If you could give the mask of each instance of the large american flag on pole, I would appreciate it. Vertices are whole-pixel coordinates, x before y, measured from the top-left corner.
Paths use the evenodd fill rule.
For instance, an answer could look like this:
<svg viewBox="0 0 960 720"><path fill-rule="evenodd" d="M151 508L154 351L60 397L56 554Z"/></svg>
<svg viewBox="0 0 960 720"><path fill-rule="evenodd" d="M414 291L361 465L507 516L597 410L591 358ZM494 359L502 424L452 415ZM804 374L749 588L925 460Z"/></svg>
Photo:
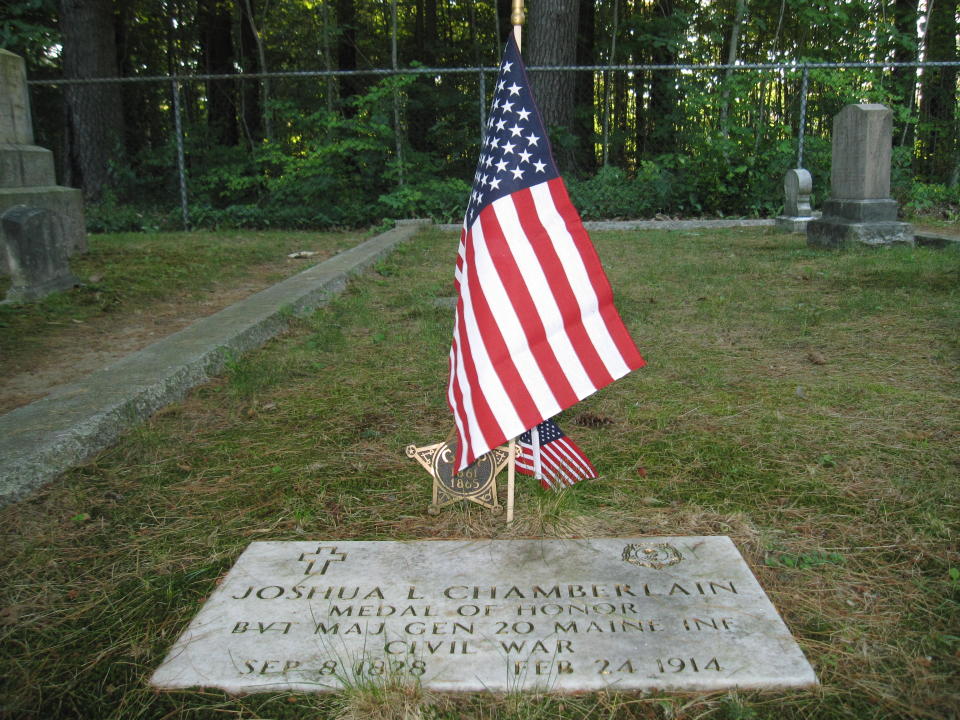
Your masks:
<svg viewBox="0 0 960 720"><path fill-rule="evenodd" d="M612 291L596 252L560 178L515 40L511 36L506 46L461 236L455 274L458 299L450 361L448 401L455 418L458 438L455 466L458 472L483 455L644 364L613 303Z"/></svg>

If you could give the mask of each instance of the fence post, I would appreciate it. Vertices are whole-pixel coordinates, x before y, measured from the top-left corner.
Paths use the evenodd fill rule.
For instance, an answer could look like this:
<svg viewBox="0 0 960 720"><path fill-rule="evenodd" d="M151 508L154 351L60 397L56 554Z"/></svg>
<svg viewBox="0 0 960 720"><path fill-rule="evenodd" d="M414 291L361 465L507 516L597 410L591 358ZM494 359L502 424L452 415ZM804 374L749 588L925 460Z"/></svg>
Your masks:
<svg viewBox="0 0 960 720"><path fill-rule="evenodd" d="M805 64L803 67L801 89L801 102L798 135L798 146L797 169L803 169L803 159L805 128L805 121L807 102L809 75L809 67Z"/></svg>
<svg viewBox="0 0 960 720"><path fill-rule="evenodd" d="M404 165L400 102L399 90L395 83L393 94L395 142L395 149L398 165L398 183L401 188L405 182L404 173ZM391 62L394 73L392 77L396 83L398 67L397 20L397 0L393 0L391 10L392 25L391 30Z"/></svg>
<svg viewBox="0 0 960 720"><path fill-rule="evenodd" d="M486 100L485 73L481 65L479 69L479 107L480 129L480 143L482 148L485 139L486 121L485 111L486 109Z"/></svg>
<svg viewBox="0 0 960 720"><path fill-rule="evenodd" d="M189 218L186 175L184 147L179 93L180 85L176 78L171 81L173 98L178 170L182 221L185 230L189 230Z"/></svg>

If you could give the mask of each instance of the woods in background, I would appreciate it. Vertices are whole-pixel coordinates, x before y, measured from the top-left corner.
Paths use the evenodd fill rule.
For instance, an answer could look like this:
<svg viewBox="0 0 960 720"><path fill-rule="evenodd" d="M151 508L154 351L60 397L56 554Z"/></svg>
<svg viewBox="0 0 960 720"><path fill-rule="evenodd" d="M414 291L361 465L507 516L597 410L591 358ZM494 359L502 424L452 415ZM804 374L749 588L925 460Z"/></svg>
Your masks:
<svg viewBox="0 0 960 720"><path fill-rule="evenodd" d="M478 150L480 118L490 95L491 74L481 101L478 72L384 76L363 71L398 67L475 68L496 66L509 23L508 0L11 0L2 29L2 45L26 58L30 79L180 76L192 217L214 223L319 225L367 223L387 215L418 213L449 219L460 213ZM638 69L534 72L531 76L555 151L586 215L674 213L776 213L781 174L795 164L802 96L799 70ZM528 0L524 52L528 66L714 65L752 63L957 61L958 0ZM108 203L115 219L121 206L170 209L176 205L175 141L170 81L31 86L37 142L56 151L61 182L83 188L88 200ZM895 109L895 180L901 188L957 187L960 171L957 71L956 67L886 69L813 69L806 98L807 165L822 184L829 176L829 136L833 115L847 102L881 102ZM350 71L326 77L187 78L303 71Z"/></svg>

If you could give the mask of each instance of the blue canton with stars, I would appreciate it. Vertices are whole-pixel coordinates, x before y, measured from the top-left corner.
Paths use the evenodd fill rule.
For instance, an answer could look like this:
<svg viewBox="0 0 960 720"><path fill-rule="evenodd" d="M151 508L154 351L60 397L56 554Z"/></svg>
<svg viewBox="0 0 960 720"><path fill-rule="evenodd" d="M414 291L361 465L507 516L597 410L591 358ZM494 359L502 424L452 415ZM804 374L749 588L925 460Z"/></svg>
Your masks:
<svg viewBox="0 0 960 720"><path fill-rule="evenodd" d="M535 103L515 40L511 35L506 46L487 123L487 128L466 214L466 226L470 227L484 207L498 199L517 191L559 176L539 112Z"/></svg>

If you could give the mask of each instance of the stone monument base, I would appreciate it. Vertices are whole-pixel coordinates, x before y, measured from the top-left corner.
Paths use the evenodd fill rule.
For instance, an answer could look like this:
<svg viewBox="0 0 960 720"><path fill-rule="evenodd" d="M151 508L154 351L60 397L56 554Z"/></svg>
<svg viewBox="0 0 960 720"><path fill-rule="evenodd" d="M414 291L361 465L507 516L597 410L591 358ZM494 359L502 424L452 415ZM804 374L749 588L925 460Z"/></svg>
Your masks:
<svg viewBox="0 0 960 720"><path fill-rule="evenodd" d="M62 186L48 185L27 187L0 187L0 216L13 207L22 205L50 210L60 218L69 256L86 252L87 246L82 195L81 190ZM0 276L10 275L10 270L3 248L3 235L0 229Z"/></svg>
<svg viewBox="0 0 960 720"><path fill-rule="evenodd" d="M808 245L812 247L838 248L854 243L872 246L887 246L895 244L914 244L913 228L910 224L897 220L897 202L891 199L870 199L866 200L830 199L824 203L823 217L809 221L806 228Z"/></svg>
<svg viewBox="0 0 960 720"><path fill-rule="evenodd" d="M775 218L775 225L778 230L785 232L803 234L806 230L809 222L819 218L820 213L808 216L789 216L783 215Z"/></svg>
<svg viewBox="0 0 960 720"><path fill-rule="evenodd" d="M54 292L70 289L81 282L70 272L68 260L69 250L63 217L48 209L17 206L0 215L0 225L4 238L4 255L11 273L12 283L2 304L28 302L40 299Z"/></svg>

